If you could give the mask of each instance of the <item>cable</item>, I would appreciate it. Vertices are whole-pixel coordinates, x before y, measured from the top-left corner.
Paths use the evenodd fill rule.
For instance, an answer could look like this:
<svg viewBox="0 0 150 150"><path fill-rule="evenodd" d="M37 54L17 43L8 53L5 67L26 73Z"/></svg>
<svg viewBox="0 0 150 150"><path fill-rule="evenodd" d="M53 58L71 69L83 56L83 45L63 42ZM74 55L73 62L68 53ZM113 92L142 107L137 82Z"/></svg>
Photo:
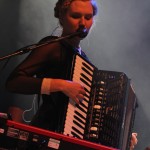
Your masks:
<svg viewBox="0 0 150 150"><path fill-rule="evenodd" d="M24 111L23 110L22 117L23 121L26 123L30 123L32 121L30 120L26 120L25 117L25 113L29 112L33 110L34 114L36 113L36 104L37 94L35 94L33 98L32 104L31 108Z"/></svg>

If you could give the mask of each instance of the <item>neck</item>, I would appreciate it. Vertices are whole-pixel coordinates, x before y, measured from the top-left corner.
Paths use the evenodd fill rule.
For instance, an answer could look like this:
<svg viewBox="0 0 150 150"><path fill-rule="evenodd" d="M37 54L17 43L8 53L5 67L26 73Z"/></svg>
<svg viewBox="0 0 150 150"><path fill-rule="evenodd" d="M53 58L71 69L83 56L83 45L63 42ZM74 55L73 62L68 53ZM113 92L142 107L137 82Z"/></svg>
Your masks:
<svg viewBox="0 0 150 150"><path fill-rule="evenodd" d="M78 37L72 37L74 38L66 39L65 40L66 42L72 46L76 48L79 48L80 40L80 38ZM62 36L63 36L63 35L62 34Z"/></svg>

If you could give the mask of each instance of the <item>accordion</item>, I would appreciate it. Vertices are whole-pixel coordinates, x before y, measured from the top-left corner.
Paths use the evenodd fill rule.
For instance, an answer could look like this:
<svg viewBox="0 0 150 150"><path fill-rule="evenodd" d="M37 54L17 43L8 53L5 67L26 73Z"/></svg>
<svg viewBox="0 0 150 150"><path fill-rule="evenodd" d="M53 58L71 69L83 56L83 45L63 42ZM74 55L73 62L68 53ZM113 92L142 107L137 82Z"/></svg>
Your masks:
<svg viewBox="0 0 150 150"><path fill-rule="evenodd" d="M99 70L93 65L78 54L74 54L73 59L70 77L72 81L79 82L85 87L86 93L82 102L78 105L74 103L70 98L69 100L66 109L65 115L63 123L63 134L90 141L123 150L129 149L133 126L137 101L136 96L128 78L125 74L121 72L117 72L109 71Z"/></svg>

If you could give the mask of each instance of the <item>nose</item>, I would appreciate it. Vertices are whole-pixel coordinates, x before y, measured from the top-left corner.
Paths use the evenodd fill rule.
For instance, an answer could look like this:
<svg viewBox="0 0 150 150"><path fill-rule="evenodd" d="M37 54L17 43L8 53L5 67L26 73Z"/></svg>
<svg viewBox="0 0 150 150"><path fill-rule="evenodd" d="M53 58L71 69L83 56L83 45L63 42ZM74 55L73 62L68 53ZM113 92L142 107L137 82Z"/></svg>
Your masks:
<svg viewBox="0 0 150 150"><path fill-rule="evenodd" d="M82 17L80 19L79 25L81 26L85 26L85 19L86 18Z"/></svg>

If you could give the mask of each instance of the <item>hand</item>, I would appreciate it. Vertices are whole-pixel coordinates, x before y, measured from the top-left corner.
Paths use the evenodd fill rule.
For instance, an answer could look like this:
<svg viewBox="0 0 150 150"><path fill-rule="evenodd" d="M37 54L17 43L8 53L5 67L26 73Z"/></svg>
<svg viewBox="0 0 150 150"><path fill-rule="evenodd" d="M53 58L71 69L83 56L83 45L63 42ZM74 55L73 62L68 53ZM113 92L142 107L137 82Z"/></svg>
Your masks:
<svg viewBox="0 0 150 150"><path fill-rule="evenodd" d="M138 141L137 138L137 133L132 133L131 143L130 146L130 150L133 150Z"/></svg>
<svg viewBox="0 0 150 150"><path fill-rule="evenodd" d="M78 104L81 102L84 97L84 96L86 93L84 87L79 83L71 81L65 81L64 86L63 84L64 89L63 87L63 93L66 95Z"/></svg>

